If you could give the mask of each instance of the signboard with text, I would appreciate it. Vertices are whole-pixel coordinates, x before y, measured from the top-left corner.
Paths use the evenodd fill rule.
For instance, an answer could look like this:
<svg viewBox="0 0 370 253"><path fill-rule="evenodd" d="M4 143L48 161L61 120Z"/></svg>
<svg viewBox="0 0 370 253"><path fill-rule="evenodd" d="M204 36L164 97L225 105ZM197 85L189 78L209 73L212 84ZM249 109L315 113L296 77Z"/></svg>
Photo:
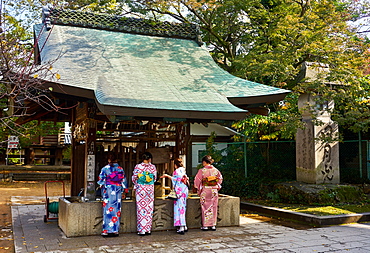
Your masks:
<svg viewBox="0 0 370 253"><path fill-rule="evenodd" d="M8 143L8 149L17 149L19 144L19 138L16 136L9 136Z"/></svg>

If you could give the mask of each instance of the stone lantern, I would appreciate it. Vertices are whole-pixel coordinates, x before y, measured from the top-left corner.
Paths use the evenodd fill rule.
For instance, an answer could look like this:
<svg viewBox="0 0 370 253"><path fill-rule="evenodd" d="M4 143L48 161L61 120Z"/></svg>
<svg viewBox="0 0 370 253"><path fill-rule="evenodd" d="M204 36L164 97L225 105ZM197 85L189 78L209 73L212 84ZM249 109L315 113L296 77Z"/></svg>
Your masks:
<svg viewBox="0 0 370 253"><path fill-rule="evenodd" d="M324 183L333 184L337 184L340 182L339 169L339 145L338 141L334 141L338 133L338 127L337 123L331 120L331 116L326 109L331 109L335 106L333 101L329 101L323 104L317 104L315 97L308 93L305 93L300 96L298 103L298 107L302 114L302 120L306 128L297 130L296 139L296 173L297 181L313 184L320 184ZM318 81L317 77L330 71L327 66L319 63L310 63L306 62L303 65L300 78L307 82ZM321 121L323 124L316 125L312 116L313 112L316 116L316 121Z"/></svg>

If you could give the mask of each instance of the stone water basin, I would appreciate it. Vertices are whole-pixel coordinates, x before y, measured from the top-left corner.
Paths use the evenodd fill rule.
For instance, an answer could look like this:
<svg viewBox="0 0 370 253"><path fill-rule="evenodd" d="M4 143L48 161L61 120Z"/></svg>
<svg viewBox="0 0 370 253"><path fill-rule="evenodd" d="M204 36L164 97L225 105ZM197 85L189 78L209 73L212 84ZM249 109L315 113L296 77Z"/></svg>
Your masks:
<svg viewBox="0 0 370 253"><path fill-rule="evenodd" d="M67 237L94 235L98 235L101 233L102 221L102 205L101 201L92 201L84 202L81 197L67 197L59 199L59 203L58 224ZM220 194L219 199L218 219L217 226L239 226L240 202L239 197ZM173 200L156 198L154 210L152 231L170 230L174 230L173 221ZM122 200L121 211L122 214L121 219L120 233L129 233L136 232L136 205L135 200ZM186 216L188 229L201 227L201 212L199 198L196 194L190 194L187 203L187 209Z"/></svg>

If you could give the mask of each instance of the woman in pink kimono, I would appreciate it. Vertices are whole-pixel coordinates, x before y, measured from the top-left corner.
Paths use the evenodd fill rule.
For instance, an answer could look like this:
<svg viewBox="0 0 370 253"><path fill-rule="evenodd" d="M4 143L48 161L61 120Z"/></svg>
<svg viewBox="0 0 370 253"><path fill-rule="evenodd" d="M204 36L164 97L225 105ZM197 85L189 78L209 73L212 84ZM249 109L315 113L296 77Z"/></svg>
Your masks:
<svg viewBox="0 0 370 253"><path fill-rule="evenodd" d="M155 165L151 164L152 156L150 152L145 152L142 156L143 162L136 165L133 172L132 181L133 182L136 195L137 217L137 227L138 235L142 236L151 234L153 213L154 209L154 183L157 178L157 173Z"/></svg>
<svg viewBox="0 0 370 253"><path fill-rule="evenodd" d="M216 231L217 216L218 204L218 192L221 188L222 180L223 180L222 175L219 170L212 165L213 161L212 157L208 155L202 158L202 163L204 167L199 170L194 180L194 186L197 190L198 195L200 196L200 200L202 215L202 225L201 229L205 231L210 230Z"/></svg>

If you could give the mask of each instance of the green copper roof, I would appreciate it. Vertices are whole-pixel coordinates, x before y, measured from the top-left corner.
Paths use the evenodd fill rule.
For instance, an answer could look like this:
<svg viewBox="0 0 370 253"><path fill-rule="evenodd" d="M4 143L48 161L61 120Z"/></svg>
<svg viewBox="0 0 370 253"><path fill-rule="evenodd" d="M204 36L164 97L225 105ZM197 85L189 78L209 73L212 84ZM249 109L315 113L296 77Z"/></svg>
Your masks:
<svg viewBox="0 0 370 253"><path fill-rule="evenodd" d="M59 83L69 87L73 87L94 92L100 111L108 115L139 116L150 116L186 118L239 119L245 117L247 111L241 108L255 104L262 104L278 101L284 98L289 91L268 86L238 78L229 74L218 66L213 60L206 48L198 45L196 41L192 40L144 35L78 27L55 25L48 31L41 25L35 26L36 38L39 36L38 46L41 51L42 62L59 58L53 65L53 70L58 72L61 76Z"/></svg>

